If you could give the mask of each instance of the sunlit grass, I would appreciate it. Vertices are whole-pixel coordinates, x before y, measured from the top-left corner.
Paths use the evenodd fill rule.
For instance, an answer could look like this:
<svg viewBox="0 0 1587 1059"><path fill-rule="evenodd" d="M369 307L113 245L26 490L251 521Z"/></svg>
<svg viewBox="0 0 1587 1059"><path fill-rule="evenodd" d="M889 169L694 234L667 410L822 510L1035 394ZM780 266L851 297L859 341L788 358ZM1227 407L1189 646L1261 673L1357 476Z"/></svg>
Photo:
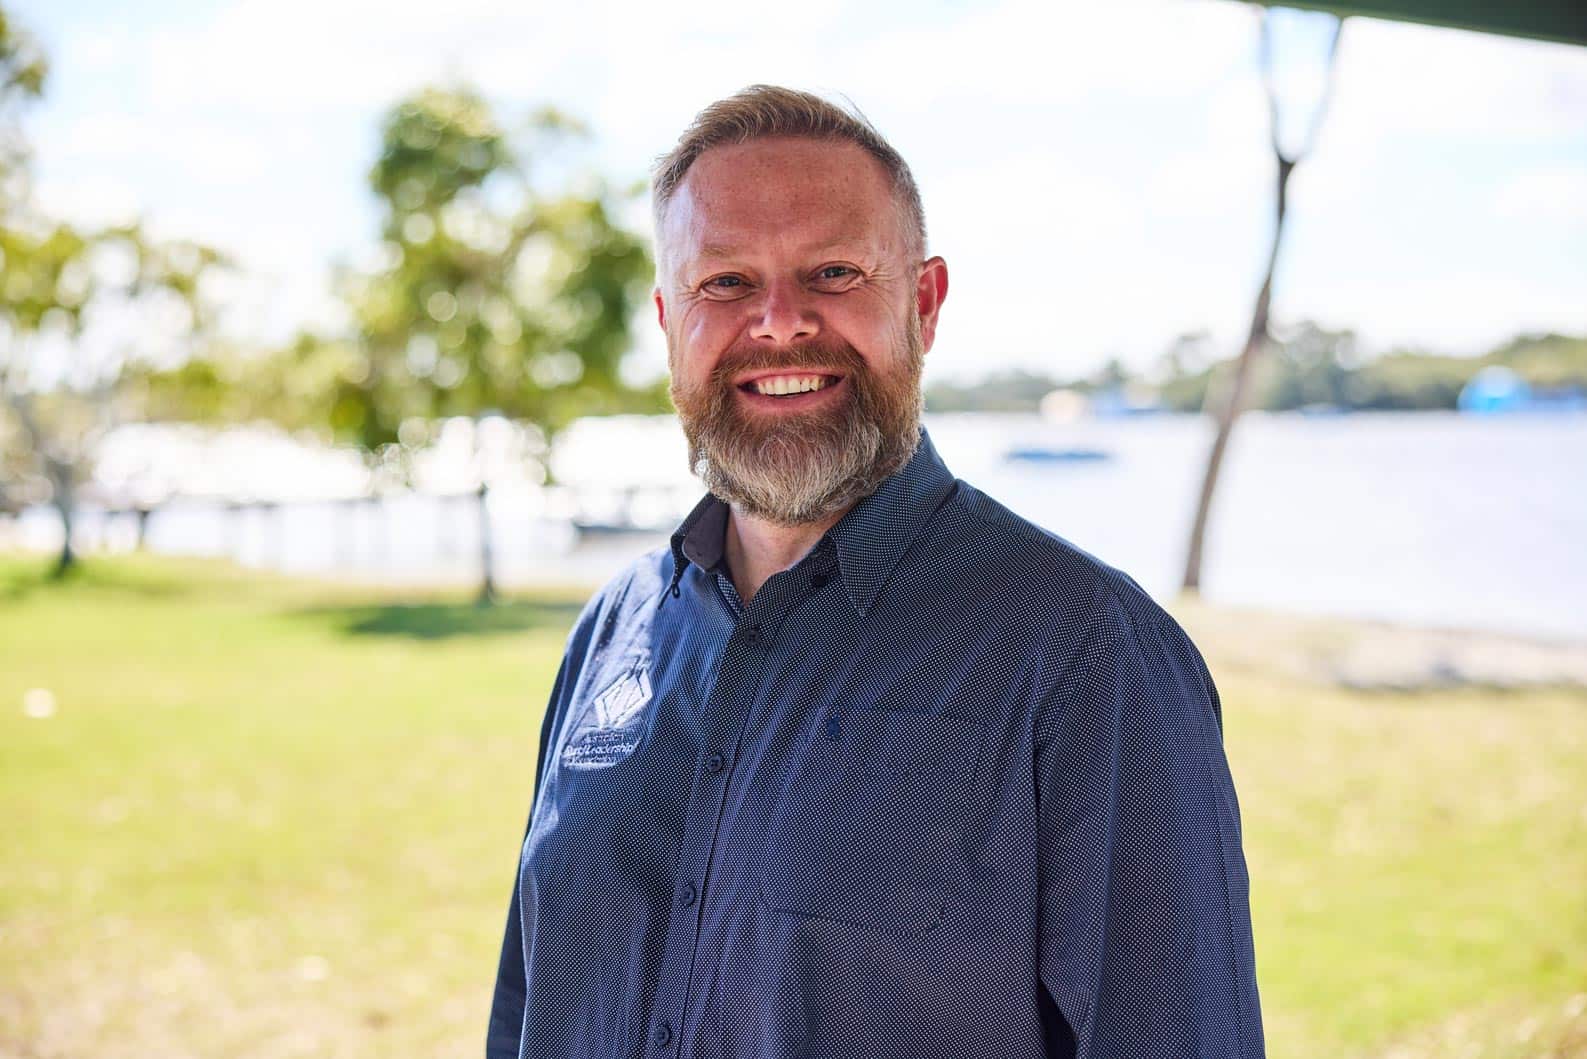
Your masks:
<svg viewBox="0 0 1587 1059"><path fill-rule="evenodd" d="M1587 1033L1587 704L1580 694L1463 691L1424 695L1349 695L1254 679L1226 679L1229 751L1242 795L1261 981L1274 1055L1526 1056L1587 1054L1548 1048L1549 1034Z"/></svg>
<svg viewBox="0 0 1587 1059"><path fill-rule="evenodd" d="M396 606L367 592L255 578L205 563L93 562L66 587L30 583L31 563L11 561L0 573L0 808L8 825L0 888L0 1054L83 1055L474 1054L533 775L538 716L580 594L564 592L481 612L461 597ZM29 688L47 688L57 704L49 719L27 718L19 705Z"/></svg>
<svg viewBox="0 0 1587 1059"><path fill-rule="evenodd" d="M43 559L0 559L0 1056L478 1056L503 917L532 780L540 711L581 592L553 589L482 612L463 594L421 597L256 576L225 565L145 559L93 560L67 585L42 581ZM1226 735L1243 807L1270 1055L1279 1056L1562 1056L1587 1053L1587 697L1565 692L1350 695L1249 666L1220 666L1216 642L1205 643L1226 704Z"/></svg>

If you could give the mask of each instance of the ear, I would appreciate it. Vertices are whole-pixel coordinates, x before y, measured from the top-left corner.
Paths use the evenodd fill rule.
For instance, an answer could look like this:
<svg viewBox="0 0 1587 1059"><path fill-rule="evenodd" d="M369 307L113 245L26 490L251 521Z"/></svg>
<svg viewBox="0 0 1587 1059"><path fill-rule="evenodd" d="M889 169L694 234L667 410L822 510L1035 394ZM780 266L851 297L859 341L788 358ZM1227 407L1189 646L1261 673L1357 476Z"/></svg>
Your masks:
<svg viewBox="0 0 1587 1059"><path fill-rule="evenodd" d="M943 258L936 255L921 264L915 292L916 306L920 318L923 349L928 352L932 347L940 309L948 290L948 270Z"/></svg>
<svg viewBox="0 0 1587 1059"><path fill-rule="evenodd" d="M665 333L666 327L666 308L660 286L653 288L652 297L656 310L658 323Z"/></svg>

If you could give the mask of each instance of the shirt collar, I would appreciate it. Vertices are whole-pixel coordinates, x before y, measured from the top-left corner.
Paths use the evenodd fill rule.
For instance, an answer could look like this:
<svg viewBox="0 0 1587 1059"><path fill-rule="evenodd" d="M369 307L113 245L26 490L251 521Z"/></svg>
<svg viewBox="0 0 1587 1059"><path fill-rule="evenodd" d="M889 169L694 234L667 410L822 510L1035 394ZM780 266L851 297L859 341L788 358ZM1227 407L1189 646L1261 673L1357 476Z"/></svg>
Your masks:
<svg viewBox="0 0 1587 1059"><path fill-rule="evenodd" d="M840 574L853 605L864 616L887 579L931 517L951 493L955 480L934 448L927 431L922 426L915 451L904 467L882 483L874 492L858 501L825 535L835 547ZM729 505L707 492L670 538L675 570L669 591L674 593L688 563L710 572L724 565L724 541Z"/></svg>

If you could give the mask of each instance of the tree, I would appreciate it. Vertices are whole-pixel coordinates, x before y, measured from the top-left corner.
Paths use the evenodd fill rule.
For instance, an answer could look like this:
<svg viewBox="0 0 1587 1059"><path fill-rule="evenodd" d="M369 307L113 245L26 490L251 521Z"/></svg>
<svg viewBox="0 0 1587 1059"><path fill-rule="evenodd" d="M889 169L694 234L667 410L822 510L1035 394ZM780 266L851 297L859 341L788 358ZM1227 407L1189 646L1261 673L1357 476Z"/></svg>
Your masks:
<svg viewBox="0 0 1587 1059"><path fill-rule="evenodd" d="M1358 362L1357 338L1352 330L1333 331L1307 319L1291 327L1279 330L1278 339L1266 363L1275 369L1261 383L1253 403L1258 407L1276 410L1289 410L1312 406L1346 407L1352 400L1352 373Z"/></svg>
<svg viewBox="0 0 1587 1059"><path fill-rule="evenodd" d="M1324 86L1299 146L1287 151L1281 134L1280 107L1274 76L1272 37L1272 10L1262 9L1259 26L1259 64L1269 108L1270 137L1276 164L1275 218L1264 277L1258 293L1246 341L1220 399L1209 392L1209 402L1215 402L1216 432L1206 465L1188 546L1182 586L1186 592L1199 592L1204 541L1212 503L1224 457L1256 361L1269 339L1269 316L1274 276L1284 233L1288 184L1294 169L1313 147L1331 98L1342 19L1333 16L1327 41Z"/></svg>
<svg viewBox="0 0 1587 1059"><path fill-rule="evenodd" d="M0 418L0 436L8 440L0 471L13 482L41 481L62 522L62 547L54 572L62 576L74 565L73 520L78 490L90 475L94 452L107 431L137 414L138 389L130 383L137 364L180 358L209 319L199 290L205 274L219 262L217 253L193 242L156 242L137 223L89 231L47 216L33 204L28 177L29 152L18 114L22 105L43 93L46 67L41 51L0 9L0 225Z"/></svg>
<svg viewBox="0 0 1587 1059"><path fill-rule="evenodd" d="M341 287L353 326L345 336L303 336L285 356L274 417L295 426L313 418L337 440L356 444L375 463L402 475L411 455L431 440L433 423L443 417L500 415L549 436L579 415L658 403L659 390L637 395L623 386L618 367L630 344L630 321L647 297L653 269L643 242L614 219L621 200L600 180L578 176L548 187L538 168L564 162L564 148L581 133L575 123L551 110L532 115L520 136L509 135L482 98L467 87L430 87L395 105L382 120L380 154L368 178L381 207L381 268L343 275ZM483 600L494 592L487 537L482 528ZM481 527L488 484L480 477Z"/></svg>

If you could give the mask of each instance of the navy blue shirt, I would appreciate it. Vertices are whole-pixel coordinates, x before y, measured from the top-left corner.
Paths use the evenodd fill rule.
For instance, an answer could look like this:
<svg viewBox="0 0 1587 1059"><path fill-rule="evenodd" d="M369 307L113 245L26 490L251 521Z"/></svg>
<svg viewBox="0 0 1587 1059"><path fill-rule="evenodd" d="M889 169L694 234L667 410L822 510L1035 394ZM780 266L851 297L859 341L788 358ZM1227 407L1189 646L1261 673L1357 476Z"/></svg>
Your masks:
<svg viewBox="0 0 1587 1059"><path fill-rule="evenodd" d="M1222 747L1220 699L1201 656L1178 624L1126 575L1021 518L949 473L924 431L911 463L850 510L798 564L769 578L746 605L735 590L722 555L728 508L707 495L665 547L643 557L603 588L576 622L546 712L534 798L510 907L487 1039L487 1058L914 1059L1260 1057L1263 1049L1239 811Z"/></svg>

